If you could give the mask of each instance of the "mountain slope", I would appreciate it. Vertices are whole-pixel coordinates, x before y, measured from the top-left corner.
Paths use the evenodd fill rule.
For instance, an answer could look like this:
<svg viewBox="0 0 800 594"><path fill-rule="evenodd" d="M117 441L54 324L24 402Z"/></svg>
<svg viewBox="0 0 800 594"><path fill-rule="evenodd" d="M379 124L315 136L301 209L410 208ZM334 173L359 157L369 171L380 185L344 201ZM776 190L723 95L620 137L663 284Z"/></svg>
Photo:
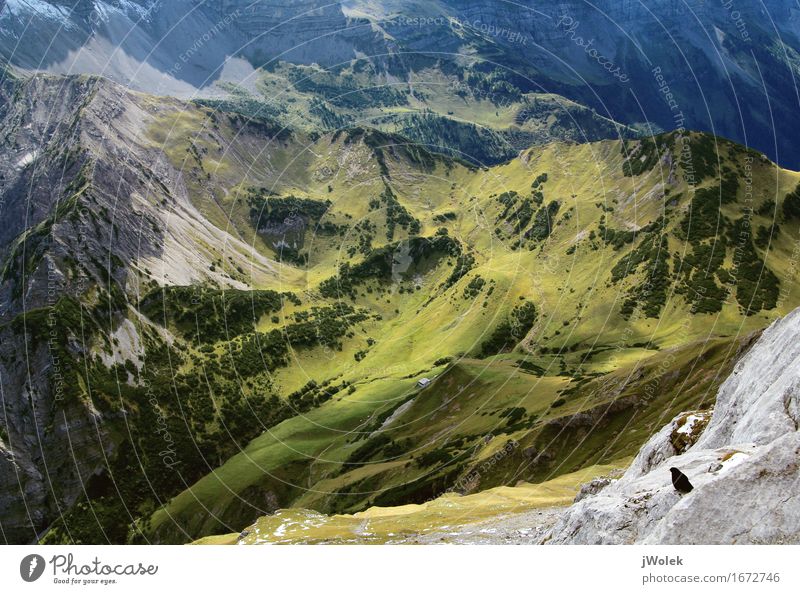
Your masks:
<svg viewBox="0 0 800 594"><path fill-rule="evenodd" d="M3 213L15 213L3 230L2 294L3 461L4 539L21 543L42 535L45 542L179 542L243 527L271 509L293 505L324 511L357 512L370 506L419 502L455 487L467 493L523 480L537 482L632 455L657 427L690 404L707 407L742 338L798 303L792 270L799 176L734 143L696 133L584 144L552 143L488 169L436 154L398 135L358 126L322 135L284 128L271 119L128 91L102 78L41 76L3 80ZM473 471L511 443L511 452L474 477Z"/></svg>
<svg viewBox="0 0 800 594"><path fill-rule="evenodd" d="M431 543L444 541L460 543L601 544L785 544L797 541L798 426L797 385L797 327L800 310L795 310L753 339L719 391L713 410L683 411L647 441L624 473L612 467L592 467L539 484L497 488L461 497L451 493L421 505L371 509L354 515L325 516L301 510L286 510L261 518L241 533L205 538L197 544L352 543ZM680 495L672 485L669 467L677 467L688 476L694 488L689 494Z"/></svg>
<svg viewBox="0 0 800 594"><path fill-rule="evenodd" d="M732 184L705 192L686 187L678 157L682 140L667 136L658 140L665 154L657 160L667 171L646 170L648 144L553 146L491 171L507 192L473 200L478 215L456 211L451 227L445 204L433 205L434 219L449 225L448 235L473 246L471 269L440 297L425 297L426 287L437 285L430 272L412 282L424 294L395 309L396 323L389 323L377 342L367 339L364 350L353 354L359 363L338 377L356 388L353 395L336 399L259 437L241 454L170 503L147 524L159 540L229 529L245 518L287 503L327 511L355 511L369 505L421 501L456 484L469 490L526 479L538 480L592 463L603 463L628 455L659 421L692 401L705 403L738 348L730 340L745 328L759 328L759 316L740 316L754 300L731 244L729 255L715 256L728 234L719 234L709 244L706 198L725 196ZM524 358L499 356L477 365L459 353L490 354L515 341L500 321L513 312L519 296L535 302L537 321L522 337ZM333 293L371 308L381 303L369 295L382 292L380 277L355 277L342 267ZM540 213L548 212L547 201L527 215L524 194L541 191L564 197L565 182L574 195L572 207L558 206L559 220L551 225ZM589 161L592 154L613 201L605 204L583 194L594 182L576 183L573 166ZM463 477L508 442L521 446L473 485ZM725 178L747 163L756 171L768 163L732 145L725 145ZM322 368L304 362L277 374L278 380L301 377L317 369L336 369L345 361L334 353L325 357ZM724 260L739 279L735 298L700 270L716 270ZM711 224L736 229L741 202L727 195ZM415 175L406 186L397 170L402 164L389 159L385 169L396 192L405 186L413 204L423 178ZM665 202L675 212L665 230L654 224L665 203L656 197L660 191L676 197ZM661 256L648 234L658 229L676 255ZM470 195L470 173L455 168L446 175ZM610 178L621 184L635 183L639 200L619 194ZM639 217L638 233L617 228L635 212ZM422 376L440 376L418 395L413 383ZM402 425L374 433L396 412ZM658 370L666 367L677 382L673 391ZM710 139L691 136L697 155ZM501 307L493 322L470 323ZM460 320L441 337L441 320ZM688 163L694 182L703 171L698 163ZM488 431L494 434L490 448L477 447ZM574 257L577 250L598 254L589 260ZM592 381L592 375L614 369L613 376ZM543 171L557 163L570 173L563 177L560 170ZM643 257L649 270L633 271ZM592 440L586 442L581 433L592 427ZM666 356L646 349L671 348ZM633 325L603 322L616 317ZM568 229L573 217L580 221L578 229ZM528 369L534 374L529 381L519 372ZM659 262L674 258L660 273ZM214 514L201 512L214 501ZM432 334L440 337L435 344L424 339ZM642 407L657 415L651 422ZM457 363L442 364L455 355Z"/></svg>
<svg viewBox="0 0 800 594"><path fill-rule="evenodd" d="M3 185L2 274L2 360L4 407L3 452L14 454L4 458L3 499L13 511L2 523L7 540L31 539L65 508L71 507L87 481L107 467L125 438L125 379L129 371L136 374L146 362L145 345L161 344L148 322L127 307L141 291L161 283L211 283L231 287L250 286L236 267L248 267L251 278L280 282L277 266L240 239L209 221L189 199L182 173L170 165L163 152L139 133L144 123L179 106L178 102L152 100L101 79L37 77L14 82L4 96L2 176ZM74 461L60 460L63 451L69 451ZM225 259L225 265L214 269L213 263Z"/></svg>
<svg viewBox="0 0 800 594"><path fill-rule="evenodd" d="M557 95L595 112L594 125L602 127L610 121L650 132L682 128L708 131L755 147L783 165L798 169L800 151L791 135L779 134L777 124L798 125L797 69L800 34L797 7L789 0L735 6L698 0L662 0L648 3L607 0L590 4L574 0L559 3L443 0L422 3L409 0L379 3L353 0L337 3L283 0L279 3L181 0L171 2L81 0L75 3L38 0L10 0L0 9L0 52L14 67L58 73L103 74L141 91L185 97L226 96L241 90L275 109L300 112L300 120L337 128L354 123L343 103L368 104L370 118L394 116L396 111L431 109L450 127L458 127L457 110L444 105L464 98L501 120L504 111L526 112L521 97ZM290 105L296 90L310 95L314 105ZM448 88L457 96L440 101L439 92ZM591 125L586 134L591 141L608 135L595 136ZM548 112L556 117L570 115L559 109ZM479 135L466 146L484 143Z"/></svg>

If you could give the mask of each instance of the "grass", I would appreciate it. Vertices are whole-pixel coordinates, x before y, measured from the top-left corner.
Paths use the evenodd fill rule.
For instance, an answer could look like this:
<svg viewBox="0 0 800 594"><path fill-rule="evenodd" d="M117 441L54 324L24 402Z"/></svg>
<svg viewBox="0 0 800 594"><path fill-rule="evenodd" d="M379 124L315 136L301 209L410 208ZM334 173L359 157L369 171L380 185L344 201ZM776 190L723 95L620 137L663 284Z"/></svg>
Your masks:
<svg viewBox="0 0 800 594"><path fill-rule="evenodd" d="M311 380L349 386L326 401L263 432L238 453L155 511L145 529L147 538L162 542L183 542L203 536L237 531L278 507L299 507L327 526L315 513L352 514L377 506L415 504L441 494L511 441L520 445L481 477L478 491L525 481L540 483L631 456L646 439L677 412L711 405L715 388L730 367L741 337L762 327L800 302L790 274L798 222L781 220L781 231L759 255L780 280L785 297L776 308L744 317L733 293L714 314L693 314L673 270L656 316L646 317L640 309L622 316L623 301L645 281L649 259L613 283L609 271L658 232L672 268L693 249L679 225L696 192L719 184L711 175L693 189L678 171L664 196L670 176L659 161L627 176L619 141L570 145L551 143L483 171L437 157L421 167L402 152L383 147L382 163L361 137L325 135L313 139L301 131L278 141L258 139L222 115L199 109L187 113L165 109L148 131L153 145L162 147L173 166L182 170L192 203L216 225L235 234L266 258L275 259L274 246L253 228L247 198L253 189L330 204L323 217L346 230L343 235L305 234L298 249L308 254L308 264L276 263L276 275L251 284L251 288L294 292L303 303L259 316L257 331L279 330L312 307L330 306L319 285L336 276L342 262L355 266L380 248L400 249L412 231L397 224L390 242L385 195L387 185L401 208L420 223L419 236L431 237L443 228L475 265L451 286L444 286L456 264L455 256L411 264L408 276L366 279L340 299L371 315L349 328L336 349L310 344L289 354L285 366L266 370L243 392L256 399L263 384L284 398ZM515 234L502 230L500 194L511 192L531 198L536 179L542 208L557 201L548 233L524 235L537 222L534 215ZM783 196L797 186L798 176L759 160L753 163L754 207L773 199L779 216ZM537 317L519 343L495 355L481 347L524 301L535 304ZM471 108L481 112L487 124L501 130L513 116L511 107L487 114L487 105L448 97L441 88L428 96L454 118L474 118ZM709 207L710 216L735 220L747 209L740 183L739 200ZM721 141L723 159L738 172L744 156ZM241 260L221 251L222 266L235 267ZM614 229L625 241L604 241L603 230ZM435 380L425 391L414 387L421 376ZM212 347L217 354L236 346L223 341ZM769 226L772 215L764 209L757 223ZM664 229L642 231L664 216ZM380 425L396 411L401 411L386 429ZM732 251L728 251L721 267L731 267ZM452 363L434 366L442 358L452 358ZM358 451L358 463L346 463Z"/></svg>
<svg viewBox="0 0 800 594"><path fill-rule="evenodd" d="M651 354L606 376L590 379L582 385L563 377L538 377L522 373L507 360L465 360L453 366L436 368L423 374L436 379L430 387L417 393L414 386L420 374L409 378L395 377L358 384L356 391L299 417L292 418L256 439L242 452L182 494L152 518L151 529L163 541L183 540L175 522L193 538L240 528L269 510L257 507L265 492L281 493L280 505L313 509L321 512L358 511L383 500L404 503L403 498L392 500L392 493L402 493L413 501L416 497L407 485L420 484L420 496L430 480L450 475L455 465L463 476L490 458L511 439L519 444L511 455L498 461L481 480L481 488L512 484L520 480L540 482L588 467L633 455L644 440L679 411L710 405L714 390L732 364L731 352L737 342L721 339L708 345L695 345L677 352ZM376 431L376 419L411 398L410 405L385 431L393 443L410 445L398 454L379 451L357 467L343 465L354 450ZM572 427L561 422L580 412L599 408L601 412L591 424ZM614 403L652 392L656 395L643 407L629 406L616 409ZM421 467L414 461L437 450L443 452L441 465ZM525 409L521 420L510 421L504 413L512 408ZM535 465L530 450L548 453L553 458ZM672 371L666 378L661 370L667 359ZM628 380L639 367L643 373L634 381ZM214 509L215 518L203 512L203 506ZM553 409L552 405L560 397L566 403ZM487 444L485 435L494 435Z"/></svg>
<svg viewBox="0 0 800 594"><path fill-rule="evenodd" d="M152 281L140 295L153 297L140 308L156 328L124 306L120 280L110 298L94 286L81 300L93 318L81 318L77 300L61 304L58 353L67 361L69 398L92 404L103 415L116 446L107 472L122 489L67 511L62 527L48 532L51 542L97 542L102 531L90 517L95 503L115 540L182 542L208 535L236 532L280 508L293 508L276 516L301 526L305 521L347 539L354 521L382 522L386 538L404 523L417 532L437 523L432 517L455 501L471 501L476 515L511 509L482 498L483 493L501 494L509 506L561 504L573 494L578 476L631 457L651 434L680 411L708 409L745 336L799 305L794 266L798 228L793 200L784 198L798 186L799 174L782 170L726 141L719 141L725 196L719 195L710 138L691 134L704 163L698 186L690 186L675 153L673 171L649 149L641 167L632 168L618 141L574 145L552 142L491 167L478 168L407 146L394 132L400 117L425 104L440 118L485 126L492 134L505 135L529 97L521 96L503 107L473 96L458 97L445 75L405 102L361 97L363 113L340 102L331 113L299 85L288 90L295 102L281 101L288 74L280 64L258 84L285 108L277 116L309 120L288 133L262 122L250 126L238 111L259 109L241 89L242 103L217 111L168 99L141 98L153 115L143 133L153 157L164 156L171 167L169 184L150 171L153 193L137 198L157 205L170 231L152 227L165 250L141 254L139 271L171 263L191 287L170 289L165 321L158 317L163 302ZM760 259L780 282L778 305L743 316L741 286L731 285L714 313L695 312L679 265L725 235L752 209L755 229L781 224L779 233L748 251L747 281L755 280ZM109 369L96 358L81 366L68 347L80 334L95 352L111 347L108 336L124 316L130 316L146 349L141 371L155 391L124 381L133 363ZM652 300L641 296L655 254L641 246L658 238L669 257L665 293ZM359 276L342 296L325 289L346 263L352 271L378 254L393 269ZM96 181L77 175L55 223L70 221L79 205L93 199ZM382 129L313 135L314 117L351 118L374 123ZM537 96L538 116L518 124L527 139L548 131L558 98ZM306 218L309 228L288 235L296 252L291 260L277 261L276 245L293 214ZM407 261L410 246L446 235L458 249ZM251 211L254 195L276 203L269 232L257 229ZM180 465L164 471L162 435L151 430L161 419L169 429ZM714 262L718 280L736 264L731 240ZM525 302L537 308L518 333L504 327ZM38 251L25 261L15 252L8 260L8 275L38 266ZM200 256L188 264L168 249L177 240ZM26 314L28 331L46 323L45 309ZM127 505L135 506L141 538L129 531ZM500 329L514 344L482 348ZM99 325L100 304L114 300L113 318ZM506 490L521 481L538 485L536 494ZM512 192L528 207L525 215L507 207ZM753 192L745 193L745 167L752 165ZM278 307L266 291L293 294ZM651 308L623 308L633 294ZM552 203L550 225L535 214ZM323 234L309 230L317 222L332 223ZM681 224L691 207L693 230ZM422 391L415 386L424 376L433 382ZM82 273L73 253L71 274ZM31 232L40 239L50 222ZM123 264L113 261L117 280Z"/></svg>
<svg viewBox="0 0 800 594"><path fill-rule="evenodd" d="M567 505L573 500L581 484L593 478L607 474L630 463L628 458L604 465L596 465L537 484L524 483L514 487L497 487L466 496L448 494L428 502L394 507L371 507L355 514L325 515L299 508L280 511L273 515L261 518L245 530L246 536L238 541L239 534L229 534L201 539L194 544L380 544L398 544L413 543L416 537L429 533L444 530L449 526L464 526L500 516L505 517L538 509Z"/></svg>

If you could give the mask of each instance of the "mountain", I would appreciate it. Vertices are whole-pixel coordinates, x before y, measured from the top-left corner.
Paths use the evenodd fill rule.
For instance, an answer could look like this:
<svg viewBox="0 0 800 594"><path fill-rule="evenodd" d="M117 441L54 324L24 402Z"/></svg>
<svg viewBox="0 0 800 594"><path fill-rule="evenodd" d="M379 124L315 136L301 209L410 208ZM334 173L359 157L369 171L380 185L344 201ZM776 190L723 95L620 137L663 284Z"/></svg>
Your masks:
<svg viewBox="0 0 800 594"><path fill-rule="evenodd" d="M705 127L694 115L703 95L671 78L679 64L664 42L650 50L686 117L684 126L668 126L648 108L670 98L648 70L650 90L630 94L641 59L625 45L659 39L648 9L681 36L681 49L714 85L714 117L723 122L738 99L746 129L766 112L749 91L727 96L711 52L740 29L709 3L609 3L608 24L581 4L566 1L523 19L524 6L489 2L394 3L82 1L13 0L0 5L0 147L0 534L7 543L181 543L229 534L257 522L264 536L287 519L296 526L341 524L414 510L431 539L442 524L428 522L457 499L481 503L500 493L506 502L481 513L568 503L583 481L625 467L666 422L687 411L708 418L719 387L759 332L800 305L795 282L800 210L800 175L741 143L687 127ZM726 57L733 77L763 66L772 113L791 126L791 93L777 83L793 40L793 11L782 2L739 12L754 46L773 50ZM572 32L544 27L567 16L609 35L597 48L621 70L596 72L598 63ZM708 44L692 30L689 7L717 32ZM762 29L772 14L782 17L769 37ZM387 519L380 540L398 527Z"/></svg>
<svg viewBox="0 0 800 594"><path fill-rule="evenodd" d="M434 144L455 136L469 136L469 143L449 145L471 156L470 148L493 145L487 165L510 157L526 143L542 140L541 134L524 134L531 102L541 108L538 95L561 97L546 113L569 122L567 138L593 140L618 136L613 121L647 134L679 128L708 131L758 149L786 167L800 168L800 149L792 135L778 134L778 122L790 129L799 123L797 81L800 32L797 7L791 0L733 5L702 0L660 0L648 3L606 0L590 4L577 0L555 3L530 0L519 3L461 0L326 3L316 1L158 0L9 0L0 11L0 52L13 66L31 72L100 74L144 92L173 96L221 98L243 93L266 109L285 111L285 121L335 129L359 121L375 126L409 128L408 114L431 109L439 126L452 130ZM572 103L589 111L591 118L572 118ZM548 117L534 117L530 127L547 126ZM478 124L485 131L476 134L467 124ZM422 129L417 140L429 138ZM488 158L477 150L476 160Z"/></svg>
<svg viewBox="0 0 800 594"><path fill-rule="evenodd" d="M408 54L364 18L347 18L338 4L299 2L283 3L281 10L268 3L171 2L54 4L10 2L0 14L0 52L15 68L30 72L98 74L144 92L197 99L208 105L250 116L265 115L288 127L317 131L328 131L363 124L402 134L431 148L481 164L491 164L510 159L522 149L556 139L581 141L636 135L636 131L600 115L596 111L551 93L522 91L507 80L510 76L492 68L469 68L417 53ZM35 30L38 38L29 44L26 35ZM44 47L41 39L51 39Z"/></svg>
<svg viewBox="0 0 800 594"><path fill-rule="evenodd" d="M524 480L533 482L630 457L664 421L683 409L709 406L745 335L797 305L791 280L799 177L740 145L701 134L667 134L650 139L550 144L488 169L432 152L400 136L360 127L319 135L191 102L133 92L101 77L36 76L4 79L2 172L4 207L2 286L3 468L4 536L8 541L83 542L180 542L245 526L270 509L292 506L326 512L357 512L370 506L421 502L453 487L467 493ZM510 447L476 477L473 472Z"/></svg>

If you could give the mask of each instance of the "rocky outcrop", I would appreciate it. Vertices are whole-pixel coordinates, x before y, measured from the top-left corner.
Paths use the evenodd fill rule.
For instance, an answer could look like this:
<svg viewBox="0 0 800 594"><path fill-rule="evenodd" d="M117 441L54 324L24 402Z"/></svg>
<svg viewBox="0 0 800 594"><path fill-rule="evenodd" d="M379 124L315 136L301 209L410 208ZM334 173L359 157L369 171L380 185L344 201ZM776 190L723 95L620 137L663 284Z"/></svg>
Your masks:
<svg viewBox="0 0 800 594"><path fill-rule="evenodd" d="M649 440L620 480L588 486L542 540L548 544L733 544L800 543L800 340L800 308L768 328L719 389L716 407L709 421L702 411L680 414ZM683 496L672 485L669 467L678 467L689 479L695 489Z"/></svg>

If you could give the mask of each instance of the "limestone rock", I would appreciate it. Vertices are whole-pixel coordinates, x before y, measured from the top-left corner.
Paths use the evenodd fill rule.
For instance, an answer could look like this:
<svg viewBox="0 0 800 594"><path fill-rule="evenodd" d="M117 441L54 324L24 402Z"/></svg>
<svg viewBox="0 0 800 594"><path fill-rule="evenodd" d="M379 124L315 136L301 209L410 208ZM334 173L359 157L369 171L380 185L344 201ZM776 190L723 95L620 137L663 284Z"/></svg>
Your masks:
<svg viewBox="0 0 800 594"><path fill-rule="evenodd" d="M733 544L800 543L800 390L800 312L799 308L768 328L720 388L715 409L709 421L701 410L678 415L646 443L622 478L591 495L578 497L541 542L549 544L613 544L636 543L659 544ZM691 493L683 496L672 487L669 467L681 469L695 487Z"/></svg>

